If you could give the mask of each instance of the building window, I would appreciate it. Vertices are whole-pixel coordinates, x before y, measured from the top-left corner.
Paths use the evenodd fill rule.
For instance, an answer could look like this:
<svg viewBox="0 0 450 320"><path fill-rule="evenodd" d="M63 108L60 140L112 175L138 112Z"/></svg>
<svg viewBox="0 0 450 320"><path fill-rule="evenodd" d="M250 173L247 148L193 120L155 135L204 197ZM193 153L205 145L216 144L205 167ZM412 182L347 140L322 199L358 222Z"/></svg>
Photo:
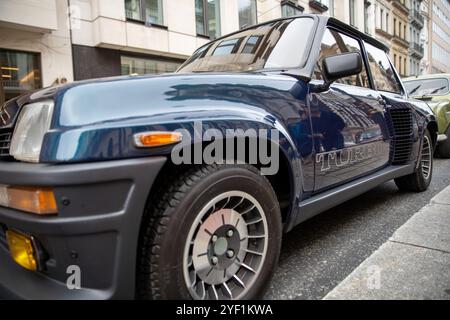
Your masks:
<svg viewBox="0 0 450 320"><path fill-rule="evenodd" d="M380 29L383 30L384 30L384 10L382 9L380 9Z"/></svg>
<svg viewBox="0 0 450 320"><path fill-rule="evenodd" d="M182 63L170 60L155 59L141 58L125 56L121 56L121 75L129 75L136 74L140 75L151 74L158 74L175 72Z"/></svg>
<svg viewBox="0 0 450 320"><path fill-rule="evenodd" d="M219 0L195 0L196 24L197 35L207 36L213 39L220 37L221 32L220 21L220 7Z"/></svg>
<svg viewBox="0 0 450 320"><path fill-rule="evenodd" d="M324 58L340 54L351 52L359 52L362 56L362 52L360 44L358 40L354 38L330 29L327 29L323 37L321 44L321 49L318 61L315 68L313 76L313 80L324 80L323 77L322 63ZM362 87L369 87L369 83L367 73L364 66L360 74L340 79L335 82L338 83Z"/></svg>
<svg viewBox="0 0 450 320"><path fill-rule="evenodd" d="M257 24L257 7L256 0L239 0L239 27L242 28Z"/></svg>
<svg viewBox="0 0 450 320"><path fill-rule="evenodd" d="M41 88L42 86L40 60L40 54L34 53L30 53L0 49L0 101L6 101L29 91Z"/></svg>
<svg viewBox="0 0 450 320"><path fill-rule="evenodd" d="M159 25L164 25L163 12L163 7L162 0L125 0L126 15L127 19L145 22L145 23Z"/></svg>
<svg viewBox="0 0 450 320"><path fill-rule="evenodd" d="M397 34L397 21L395 17L393 21L394 28L393 33L395 37Z"/></svg>
<svg viewBox="0 0 450 320"><path fill-rule="evenodd" d="M356 13L355 4L355 0L349 0L349 6L350 12L349 10L350 18L350 25L355 26L356 26Z"/></svg>
<svg viewBox="0 0 450 320"><path fill-rule="evenodd" d="M282 17L290 17L300 15L303 13L304 9L304 8L290 1L282 1L282 7L281 5L282 13Z"/></svg>
<svg viewBox="0 0 450 320"><path fill-rule="evenodd" d="M386 13L386 29L385 31L389 33L389 13Z"/></svg>

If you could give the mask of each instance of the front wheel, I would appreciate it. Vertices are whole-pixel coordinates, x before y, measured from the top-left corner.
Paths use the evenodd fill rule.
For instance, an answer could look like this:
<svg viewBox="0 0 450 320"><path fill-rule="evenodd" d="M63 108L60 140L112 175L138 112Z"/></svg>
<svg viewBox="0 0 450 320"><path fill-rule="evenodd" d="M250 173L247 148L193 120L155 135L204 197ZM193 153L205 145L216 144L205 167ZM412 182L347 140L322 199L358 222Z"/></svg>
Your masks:
<svg viewBox="0 0 450 320"><path fill-rule="evenodd" d="M281 216L277 198L268 180L259 174L258 170L251 166L238 166L217 165L192 168L187 172L167 179L167 186L162 188L149 204L142 227L138 261L137 294L139 298L162 299L255 299L261 297L272 276L277 265L280 250L282 229Z"/></svg>
<svg viewBox="0 0 450 320"><path fill-rule="evenodd" d="M428 130L425 130L424 137L423 137L421 153L418 166L414 173L410 174L410 175L395 179L395 182L398 188L403 191L422 192L427 190L430 184L432 179L433 163L433 146L431 136Z"/></svg>

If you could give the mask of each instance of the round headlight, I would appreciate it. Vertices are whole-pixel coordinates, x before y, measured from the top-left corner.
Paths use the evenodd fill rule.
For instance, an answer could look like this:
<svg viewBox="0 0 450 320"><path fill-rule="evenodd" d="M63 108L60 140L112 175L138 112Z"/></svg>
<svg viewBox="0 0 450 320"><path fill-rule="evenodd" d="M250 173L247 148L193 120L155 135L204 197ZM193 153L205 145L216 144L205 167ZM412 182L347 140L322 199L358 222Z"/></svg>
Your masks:
<svg viewBox="0 0 450 320"><path fill-rule="evenodd" d="M10 149L10 155L18 160L28 162L39 162L40 155L43 141L45 135L50 128L53 111L54 103L53 101L44 101L24 106L19 115L14 132L12 137Z"/></svg>

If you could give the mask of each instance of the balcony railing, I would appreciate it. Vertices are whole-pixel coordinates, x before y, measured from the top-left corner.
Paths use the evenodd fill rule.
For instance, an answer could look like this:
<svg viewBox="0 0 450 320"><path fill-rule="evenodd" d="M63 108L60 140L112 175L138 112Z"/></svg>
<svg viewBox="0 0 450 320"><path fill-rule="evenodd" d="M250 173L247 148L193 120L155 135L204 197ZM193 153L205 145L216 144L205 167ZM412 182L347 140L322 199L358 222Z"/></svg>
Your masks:
<svg viewBox="0 0 450 320"><path fill-rule="evenodd" d="M422 27L424 26L424 18L422 14L417 10L413 10L411 13L411 22L416 24L417 26Z"/></svg>
<svg viewBox="0 0 450 320"><path fill-rule="evenodd" d="M409 54L413 57L418 59L422 59L424 56L424 46L420 44L411 42L410 45L409 50Z"/></svg>
<svg viewBox="0 0 450 320"><path fill-rule="evenodd" d="M424 46L416 43L414 43L414 49L422 54L424 54Z"/></svg>

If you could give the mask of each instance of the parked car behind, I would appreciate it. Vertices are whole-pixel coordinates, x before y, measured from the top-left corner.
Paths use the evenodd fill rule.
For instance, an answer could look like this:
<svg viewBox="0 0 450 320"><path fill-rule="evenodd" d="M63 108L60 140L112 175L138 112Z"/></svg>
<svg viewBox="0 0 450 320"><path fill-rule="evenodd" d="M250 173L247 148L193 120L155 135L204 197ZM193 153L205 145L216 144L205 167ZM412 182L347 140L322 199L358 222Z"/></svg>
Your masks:
<svg viewBox="0 0 450 320"><path fill-rule="evenodd" d="M8 102L0 109L0 296L35 299L252 299L261 297L277 267L283 232L288 232L301 222L393 179L400 190L424 192L431 184L437 128L434 114L425 102L409 99L384 44L335 19L316 15L303 16L274 20L227 35L200 48L173 74L158 76L122 77L78 82L37 91ZM234 138L227 139L229 131L247 130L270 133L259 137L258 153L248 142L236 150L248 151L248 158L236 158L234 151L223 156L216 150L217 161L209 164L201 155L211 151L212 142L228 145ZM270 173L263 158L253 158L268 145L273 147L271 154L278 169ZM67 278L79 270L81 290L70 290L75 284ZM181 164L173 154L181 145L187 160ZM215 139L202 140L208 130Z"/></svg>
<svg viewBox="0 0 450 320"><path fill-rule="evenodd" d="M436 115L437 119L439 133L438 138L437 152L441 157L450 158L450 90L449 88L450 74L436 74L417 77L412 77L404 80L404 85L410 96L428 103Z"/></svg>

